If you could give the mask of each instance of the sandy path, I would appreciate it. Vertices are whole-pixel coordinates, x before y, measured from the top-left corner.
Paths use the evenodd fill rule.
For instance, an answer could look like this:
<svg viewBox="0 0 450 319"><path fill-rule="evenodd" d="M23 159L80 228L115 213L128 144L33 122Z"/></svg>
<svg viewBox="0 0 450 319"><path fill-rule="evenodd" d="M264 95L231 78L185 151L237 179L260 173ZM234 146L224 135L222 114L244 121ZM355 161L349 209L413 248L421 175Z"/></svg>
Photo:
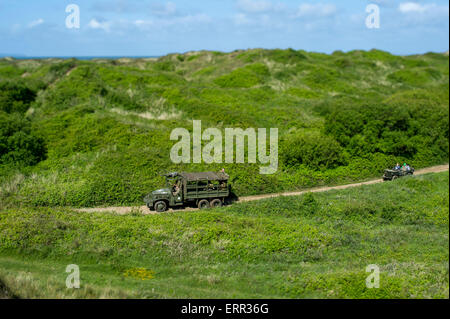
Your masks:
<svg viewBox="0 0 450 319"><path fill-rule="evenodd" d="M383 179L377 179L375 180L345 185L326 187L320 187L294 192L289 192L270 194L252 196L240 197L238 202L244 202L255 201L263 199L285 196L296 196L311 192L324 192L332 190L336 190L362 186L363 185L368 185L382 183ZM149 209L145 206L141 206L139 207L111 207L97 208L75 209L79 212L112 212L120 214L128 214L134 211L146 214L158 214L158 213L149 211ZM449 170L449 164L446 164L417 170L414 174L417 175L421 175L429 173L437 173L447 171ZM184 209L170 209L169 212L184 211L194 211L199 209L193 208L186 208Z"/></svg>

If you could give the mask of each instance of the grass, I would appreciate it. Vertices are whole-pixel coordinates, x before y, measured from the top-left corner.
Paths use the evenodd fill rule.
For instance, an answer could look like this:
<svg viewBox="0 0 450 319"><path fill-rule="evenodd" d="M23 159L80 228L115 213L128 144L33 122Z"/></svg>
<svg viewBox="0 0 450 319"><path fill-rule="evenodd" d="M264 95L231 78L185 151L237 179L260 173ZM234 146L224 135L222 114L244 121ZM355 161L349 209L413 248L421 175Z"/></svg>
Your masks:
<svg viewBox="0 0 450 319"><path fill-rule="evenodd" d="M272 199L238 204L214 210L151 215L80 214L65 208L24 208L8 209L0 211L0 287L4 295L28 298L262 298L449 298L449 198L449 176L447 172L404 178L393 182L293 197ZM76 290L65 289L65 267L69 264L78 264L81 271L81 288ZM379 265L381 272L380 289L367 289L365 285L366 267L370 264Z"/></svg>

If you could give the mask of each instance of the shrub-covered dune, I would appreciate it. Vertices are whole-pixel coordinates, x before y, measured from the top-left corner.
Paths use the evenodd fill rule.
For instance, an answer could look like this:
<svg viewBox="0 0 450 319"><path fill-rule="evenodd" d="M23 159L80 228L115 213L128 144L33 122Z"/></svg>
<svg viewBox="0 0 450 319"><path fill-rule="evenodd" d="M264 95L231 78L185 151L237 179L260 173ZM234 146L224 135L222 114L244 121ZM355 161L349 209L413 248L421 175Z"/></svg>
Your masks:
<svg viewBox="0 0 450 319"><path fill-rule="evenodd" d="M191 171L218 170L224 167L231 176L234 189L239 196L301 189L318 185L343 183L379 176L384 168L406 161L417 168L448 162L449 146L449 56L433 53L414 56L396 56L377 50L367 51L335 52L331 55L293 50L269 50L255 49L228 53L202 51L170 55L156 59L130 59L81 61L73 59L24 60L0 59L0 206L75 206L121 205L141 203L144 195L162 183L161 173L184 170ZM168 139L173 128L182 127L192 130L192 120L202 120L203 127L279 128L280 146L279 155L280 162L277 174L264 176L259 174L259 164L216 164L174 165L169 158L170 150L175 142Z"/></svg>
<svg viewBox="0 0 450 319"><path fill-rule="evenodd" d="M302 196L271 199L240 204L213 210L152 215L142 215L137 212L126 216L97 213L77 213L68 209L42 208L25 208L0 211L0 293L8 297L47 298L73 297L88 298L108 297L143 298L449 298L449 172L404 178L393 182L322 193L308 193ZM66 267L69 263L80 266L81 289L66 289ZM367 289L366 282L368 265L378 265L380 272L379 288Z"/></svg>

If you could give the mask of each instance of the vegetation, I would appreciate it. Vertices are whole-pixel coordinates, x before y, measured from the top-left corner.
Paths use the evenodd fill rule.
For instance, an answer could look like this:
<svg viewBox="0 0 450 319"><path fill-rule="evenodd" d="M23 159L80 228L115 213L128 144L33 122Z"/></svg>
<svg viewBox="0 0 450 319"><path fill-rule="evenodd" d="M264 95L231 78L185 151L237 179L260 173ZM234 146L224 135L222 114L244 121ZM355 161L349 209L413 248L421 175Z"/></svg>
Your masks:
<svg viewBox="0 0 450 319"><path fill-rule="evenodd" d="M123 205L142 203L144 194L162 185L160 174L169 171L197 171L226 169L231 176L234 189L239 196L302 189L319 185L344 183L380 176L383 169L397 162L407 162L417 168L448 162L449 152L449 75L449 57L442 54L429 54L414 56L395 56L379 50L342 52L338 51L330 55L292 50L254 50L226 53L202 51L170 55L156 59L131 59L79 61L74 59L22 60L0 59L0 207L74 206ZM203 127L279 128L280 142L280 163L277 175L259 176L259 164L211 164L175 165L169 160L170 149L175 142L168 139L173 128L182 127L192 130L192 119L201 120Z"/></svg>
<svg viewBox="0 0 450 319"><path fill-rule="evenodd" d="M36 136L32 129L30 129L30 121L21 117L17 114L9 115L0 111L0 165L5 164L24 166L28 166L36 164L45 158L46 151L44 141L41 137Z"/></svg>
<svg viewBox="0 0 450 319"><path fill-rule="evenodd" d="M0 293L6 296L56 298L67 297L90 298L106 297L125 298L449 298L449 174L446 172L405 178L392 182L349 189L244 203L213 210L152 215L130 214L125 216L100 213L77 213L69 209L39 208L6 209L0 212ZM69 263L80 266L81 289L66 289L66 267ZM376 264L380 269L380 289L366 289L366 266Z"/></svg>
<svg viewBox="0 0 450 319"><path fill-rule="evenodd" d="M74 59L22 60L0 59L0 298L118 297L127 298L449 298L449 226L448 173L403 178L394 182L350 189L238 204L214 210L153 215L144 215L137 211L125 216L100 213L78 213L68 207L83 207L142 204L143 195L163 184L160 174L170 171L217 171L224 167L231 177L234 190L239 196L302 189L321 185L340 184L381 176L382 170L398 162L407 162L416 168L449 162L449 56L434 54L402 57L376 50L368 51L336 52L330 55L292 50L257 50L229 52L200 52L170 55L157 59L132 59L79 61ZM273 175L259 175L259 164L203 164L175 165L170 160L170 133L174 128L184 127L191 131L193 119L202 120L202 127L279 128L279 171ZM65 285L68 264L79 264L81 272L81 289L67 289ZM366 289L366 266L377 264L381 271L380 289Z"/></svg>

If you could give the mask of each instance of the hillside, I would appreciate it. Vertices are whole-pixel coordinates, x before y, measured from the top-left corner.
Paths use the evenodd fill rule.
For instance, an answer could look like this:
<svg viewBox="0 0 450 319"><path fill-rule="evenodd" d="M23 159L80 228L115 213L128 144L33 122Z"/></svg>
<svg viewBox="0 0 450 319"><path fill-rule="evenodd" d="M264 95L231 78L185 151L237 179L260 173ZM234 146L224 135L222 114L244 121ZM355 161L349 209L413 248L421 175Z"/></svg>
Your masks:
<svg viewBox="0 0 450 319"><path fill-rule="evenodd" d="M330 55L292 50L254 50L229 52L194 52L170 55L157 59L131 59L80 61L76 60L22 60L0 59L0 207L31 206L60 206L89 207L107 205L141 204L145 194L161 185L163 179L159 174L169 171L189 171L218 170L224 166L232 178L233 187L238 196L298 190L314 186L337 184L363 180L380 175L383 169L397 162L407 162L418 168L449 162L449 57L442 54L430 54L403 57L376 50L368 51L336 52ZM201 120L203 127L279 128L280 146L280 162L277 175L259 175L259 164L203 164L175 165L170 160L169 153L174 142L168 139L173 128L182 127L192 131L192 120Z"/></svg>
<svg viewBox="0 0 450 319"><path fill-rule="evenodd" d="M394 182L362 186L357 188L250 202L212 210L153 215L144 215L137 212L126 215L98 213L77 213L69 209L29 208L2 210L0 214L0 297L45 298L75 297L80 298L110 297L115 298L449 298L449 172L402 178ZM67 264L79 264L81 275L81 289L65 289ZM367 289L365 284L367 276L366 266L376 264L380 270L380 289Z"/></svg>

